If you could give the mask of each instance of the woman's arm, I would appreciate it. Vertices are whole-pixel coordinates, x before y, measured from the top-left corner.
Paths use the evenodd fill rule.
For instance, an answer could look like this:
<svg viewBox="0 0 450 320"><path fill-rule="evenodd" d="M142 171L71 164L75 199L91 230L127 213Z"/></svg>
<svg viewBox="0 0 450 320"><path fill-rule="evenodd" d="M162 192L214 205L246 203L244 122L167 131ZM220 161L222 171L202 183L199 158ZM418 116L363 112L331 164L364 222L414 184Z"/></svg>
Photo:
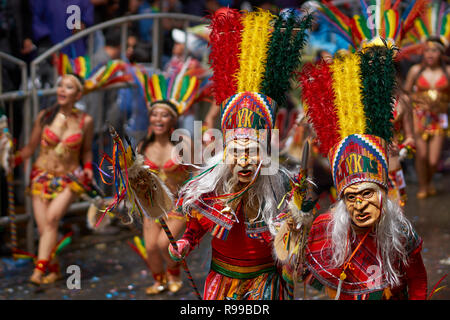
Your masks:
<svg viewBox="0 0 450 320"><path fill-rule="evenodd" d="M90 115L86 115L85 123L83 128L84 132L83 146L81 152L81 160L83 164L83 170L86 177L88 181L91 181L93 177L93 173L92 162L93 158L92 145L94 130L94 124L93 119Z"/></svg>

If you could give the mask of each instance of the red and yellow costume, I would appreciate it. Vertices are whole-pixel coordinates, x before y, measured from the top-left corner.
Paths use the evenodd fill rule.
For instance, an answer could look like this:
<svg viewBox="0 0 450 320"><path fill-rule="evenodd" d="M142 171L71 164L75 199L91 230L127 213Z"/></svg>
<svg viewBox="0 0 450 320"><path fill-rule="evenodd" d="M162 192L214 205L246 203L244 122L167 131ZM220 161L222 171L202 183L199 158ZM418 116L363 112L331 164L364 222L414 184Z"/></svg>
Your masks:
<svg viewBox="0 0 450 320"><path fill-rule="evenodd" d="M64 173L57 173L41 167L38 160L37 163L33 164L30 176L30 185L29 190L32 195L37 195L45 199L49 200L53 199L68 186L75 192L79 193L83 192L72 183L72 179L67 174L71 174L78 178L81 181L83 181L83 172L80 166L74 170ZM79 125L80 132L74 134L62 140L47 126L44 127L41 137L41 152L47 149L52 149L60 156L62 162L66 158L78 157L83 140L83 128L86 114L75 109L72 111L79 115L78 116L80 122Z"/></svg>
<svg viewBox="0 0 450 320"><path fill-rule="evenodd" d="M300 75L303 98L308 106L307 115L317 134L322 154L327 155L330 163L333 180L337 190L338 201L330 211L317 217L311 227L305 252L306 282L318 288L323 288L331 298L364 300L369 299L426 299L427 277L421 256L421 241L397 205L386 196L388 189L388 158L387 147L393 139L393 96L395 92L394 41L400 42L407 27L411 25L424 3L419 1L414 4L410 15L401 15L398 11L398 6L391 3L376 8L375 23L383 27L374 34L366 28L362 29L356 26L369 22L359 16L347 17L329 2L321 4L324 16L337 15L342 18L344 30L351 31L354 48L357 52L335 57L330 64L322 62L304 67ZM395 235L398 240L401 253L407 258L401 262L390 253L394 231L388 236L378 231L389 218L396 230L403 230ZM372 207L367 198L358 198L353 205L349 197L359 188L360 192L376 192L377 205ZM376 217L368 224L361 223L358 217L364 216L366 220L371 214ZM399 281L391 281L399 274ZM341 242L346 235L346 246ZM395 271L389 269L388 262Z"/></svg>
<svg viewBox="0 0 450 320"><path fill-rule="evenodd" d="M192 210L187 221L187 228L182 238L188 241L192 250L197 246L206 232L211 232L214 238L211 242L212 254L211 269L206 279L203 298L207 300L237 299L239 300L284 299L284 283L277 271L277 266L272 254L272 237L266 225L250 226L246 221L244 211L240 205L236 211L236 221L231 215L227 217L213 213L214 211L199 203L196 210ZM225 207L217 203L211 206L219 212Z"/></svg>
<svg viewBox="0 0 450 320"><path fill-rule="evenodd" d="M391 289L385 279L376 254L377 248L376 238L374 234L370 234L351 260L351 265L345 272L347 277L342 286L340 300L351 300L408 299L413 300L418 299L422 300L426 299L427 285L426 271L421 257L422 241L416 234L408 240L407 247L409 261L408 265L400 264L399 272L402 274L401 285ZM330 238L326 238L328 226L331 220L331 213L326 213L319 216L314 222L310 232L306 249L306 265L309 271L305 281L317 289L321 289L325 287L325 291L334 298L338 285L342 268L330 267L332 252ZM348 251L353 252L362 239L362 234L353 238Z"/></svg>
<svg viewBox="0 0 450 320"><path fill-rule="evenodd" d="M424 76L420 75L417 80L415 86L415 90L413 102L414 122L415 130L421 135L423 139L427 139L428 136L447 133L448 127L448 123L447 110L450 99L450 81L444 73L436 83L433 88L428 82ZM431 107L430 104L438 104L434 107Z"/></svg>

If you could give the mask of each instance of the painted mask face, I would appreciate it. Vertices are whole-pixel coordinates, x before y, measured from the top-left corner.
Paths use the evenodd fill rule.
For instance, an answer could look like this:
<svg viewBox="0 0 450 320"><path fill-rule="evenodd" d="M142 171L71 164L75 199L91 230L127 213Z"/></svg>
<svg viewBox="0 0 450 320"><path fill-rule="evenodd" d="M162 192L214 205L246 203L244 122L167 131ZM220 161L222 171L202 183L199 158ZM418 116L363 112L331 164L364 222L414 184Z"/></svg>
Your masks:
<svg viewBox="0 0 450 320"><path fill-rule="evenodd" d="M383 196L385 192L381 190L379 186L375 183L361 182L352 185L346 188L343 193L343 198L347 209L353 222L357 227L364 228L372 227L379 219L381 214L381 202L380 191Z"/></svg>
<svg viewBox="0 0 450 320"><path fill-rule="evenodd" d="M258 168L260 161L260 149L258 143L252 140L246 139L238 139L229 143L227 147L227 153L226 162L230 169L233 174L233 177L238 179L240 183L248 184L253 178Z"/></svg>

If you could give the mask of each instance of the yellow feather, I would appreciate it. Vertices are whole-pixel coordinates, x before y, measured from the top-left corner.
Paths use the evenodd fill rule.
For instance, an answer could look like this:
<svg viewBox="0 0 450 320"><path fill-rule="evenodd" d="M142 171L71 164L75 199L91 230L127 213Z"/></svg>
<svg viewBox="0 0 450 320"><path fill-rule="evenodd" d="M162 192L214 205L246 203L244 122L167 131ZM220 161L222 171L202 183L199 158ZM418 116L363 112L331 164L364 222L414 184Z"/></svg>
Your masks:
<svg viewBox="0 0 450 320"><path fill-rule="evenodd" d="M271 33L271 21L275 16L267 11L258 10L254 12L250 12L244 15L242 21L244 28L242 33L241 50L239 61L240 65L239 71L236 76L238 85L238 92L249 91L259 92L260 86L265 70L268 46L270 41Z"/></svg>
<svg viewBox="0 0 450 320"><path fill-rule="evenodd" d="M159 81L159 77L155 74L152 75L152 80L155 92L156 100L162 100L162 94Z"/></svg>
<svg viewBox="0 0 450 320"><path fill-rule="evenodd" d="M366 119L362 102L361 89L360 59L357 54L349 54L339 58L336 58L331 66L333 81L333 87L335 94L335 104L338 117L339 133L342 139L351 134L361 134L365 133L366 125Z"/></svg>

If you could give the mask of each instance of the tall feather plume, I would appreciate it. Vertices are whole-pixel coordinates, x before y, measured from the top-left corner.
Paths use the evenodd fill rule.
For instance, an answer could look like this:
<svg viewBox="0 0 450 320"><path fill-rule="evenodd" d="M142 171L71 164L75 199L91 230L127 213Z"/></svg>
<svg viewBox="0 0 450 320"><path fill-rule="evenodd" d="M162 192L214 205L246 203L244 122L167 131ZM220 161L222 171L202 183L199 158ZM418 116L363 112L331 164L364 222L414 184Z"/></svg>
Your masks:
<svg viewBox="0 0 450 320"><path fill-rule="evenodd" d="M240 47L239 64L239 71L236 75L238 85L236 90L239 92L248 91L259 92L266 66L267 52L271 37L271 22L275 16L268 11L258 10L257 11L245 13L242 20L243 27L242 38Z"/></svg>
<svg viewBox="0 0 450 320"><path fill-rule="evenodd" d="M414 21L424 13L429 2L429 0L416 0L411 3L411 8L407 8L411 10L406 10L402 18L403 22L404 20L400 36L400 40L404 38L406 34L414 25Z"/></svg>
<svg viewBox="0 0 450 320"><path fill-rule="evenodd" d="M329 150L341 139L338 130L338 119L334 105L335 96L332 85L332 74L328 64L323 61L316 64L306 64L298 75L298 79L302 88L302 96L304 101L308 107L306 113L308 117L308 121L312 124L316 131L319 142L319 151L326 157Z"/></svg>
<svg viewBox="0 0 450 320"><path fill-rule="evenodd" d="M217 104L221 104L223 101L237 92L237 80L235 76L239 69L239 60L238 56L240 52L241 32L243 28L241 21L241 16L238 10L231 9L217 11L211 18L210 29L211 27L210 41L211 51L209 57L209 61L213 70L213 74L211 78L213 85L214 96Z"/></svg>
<svg viewBox="0 0 450 320"><path fill-rule="evenodd" d="M372 46L367 48L360 53L361 59L362 89L362 99L366 116L366 133L381 137L389 143L393 137L392 129L393 109L395 82L395 71L393 59L394 55L394 49L382 46Z"/></svg>
<svg viewBox="0 0 450 320"><path fill-rule="evenodd" d="M285 103L286 99L285 93L289 90L290 86L289 80L293 72L299 66L301 59L301 51L306 43L307 37L306 30L311 28L312 16L309 14L303 17L298 24L297 19L293 11L288 11L287 20L284 16L280 15L275 22L274 29L268 53L266 70L264 76L261 86L261 92L266 95L272 98L281 106ZM300 30L292 36L293 29L297 26ZM284 32L281 28L285 28Z"/></svg>
<svg viewBox="0 0 450 320"><path fill-rule="evenodd" d="M352 134L364 134L366 129L366 118L362 101L361 90L361 82L360 59L358 54L348 54L341 57L336 57L330 67L332 71L333 84L333 88L335 95L335 100L336 112L338 116L339 131L341 139Z"/></svg>

